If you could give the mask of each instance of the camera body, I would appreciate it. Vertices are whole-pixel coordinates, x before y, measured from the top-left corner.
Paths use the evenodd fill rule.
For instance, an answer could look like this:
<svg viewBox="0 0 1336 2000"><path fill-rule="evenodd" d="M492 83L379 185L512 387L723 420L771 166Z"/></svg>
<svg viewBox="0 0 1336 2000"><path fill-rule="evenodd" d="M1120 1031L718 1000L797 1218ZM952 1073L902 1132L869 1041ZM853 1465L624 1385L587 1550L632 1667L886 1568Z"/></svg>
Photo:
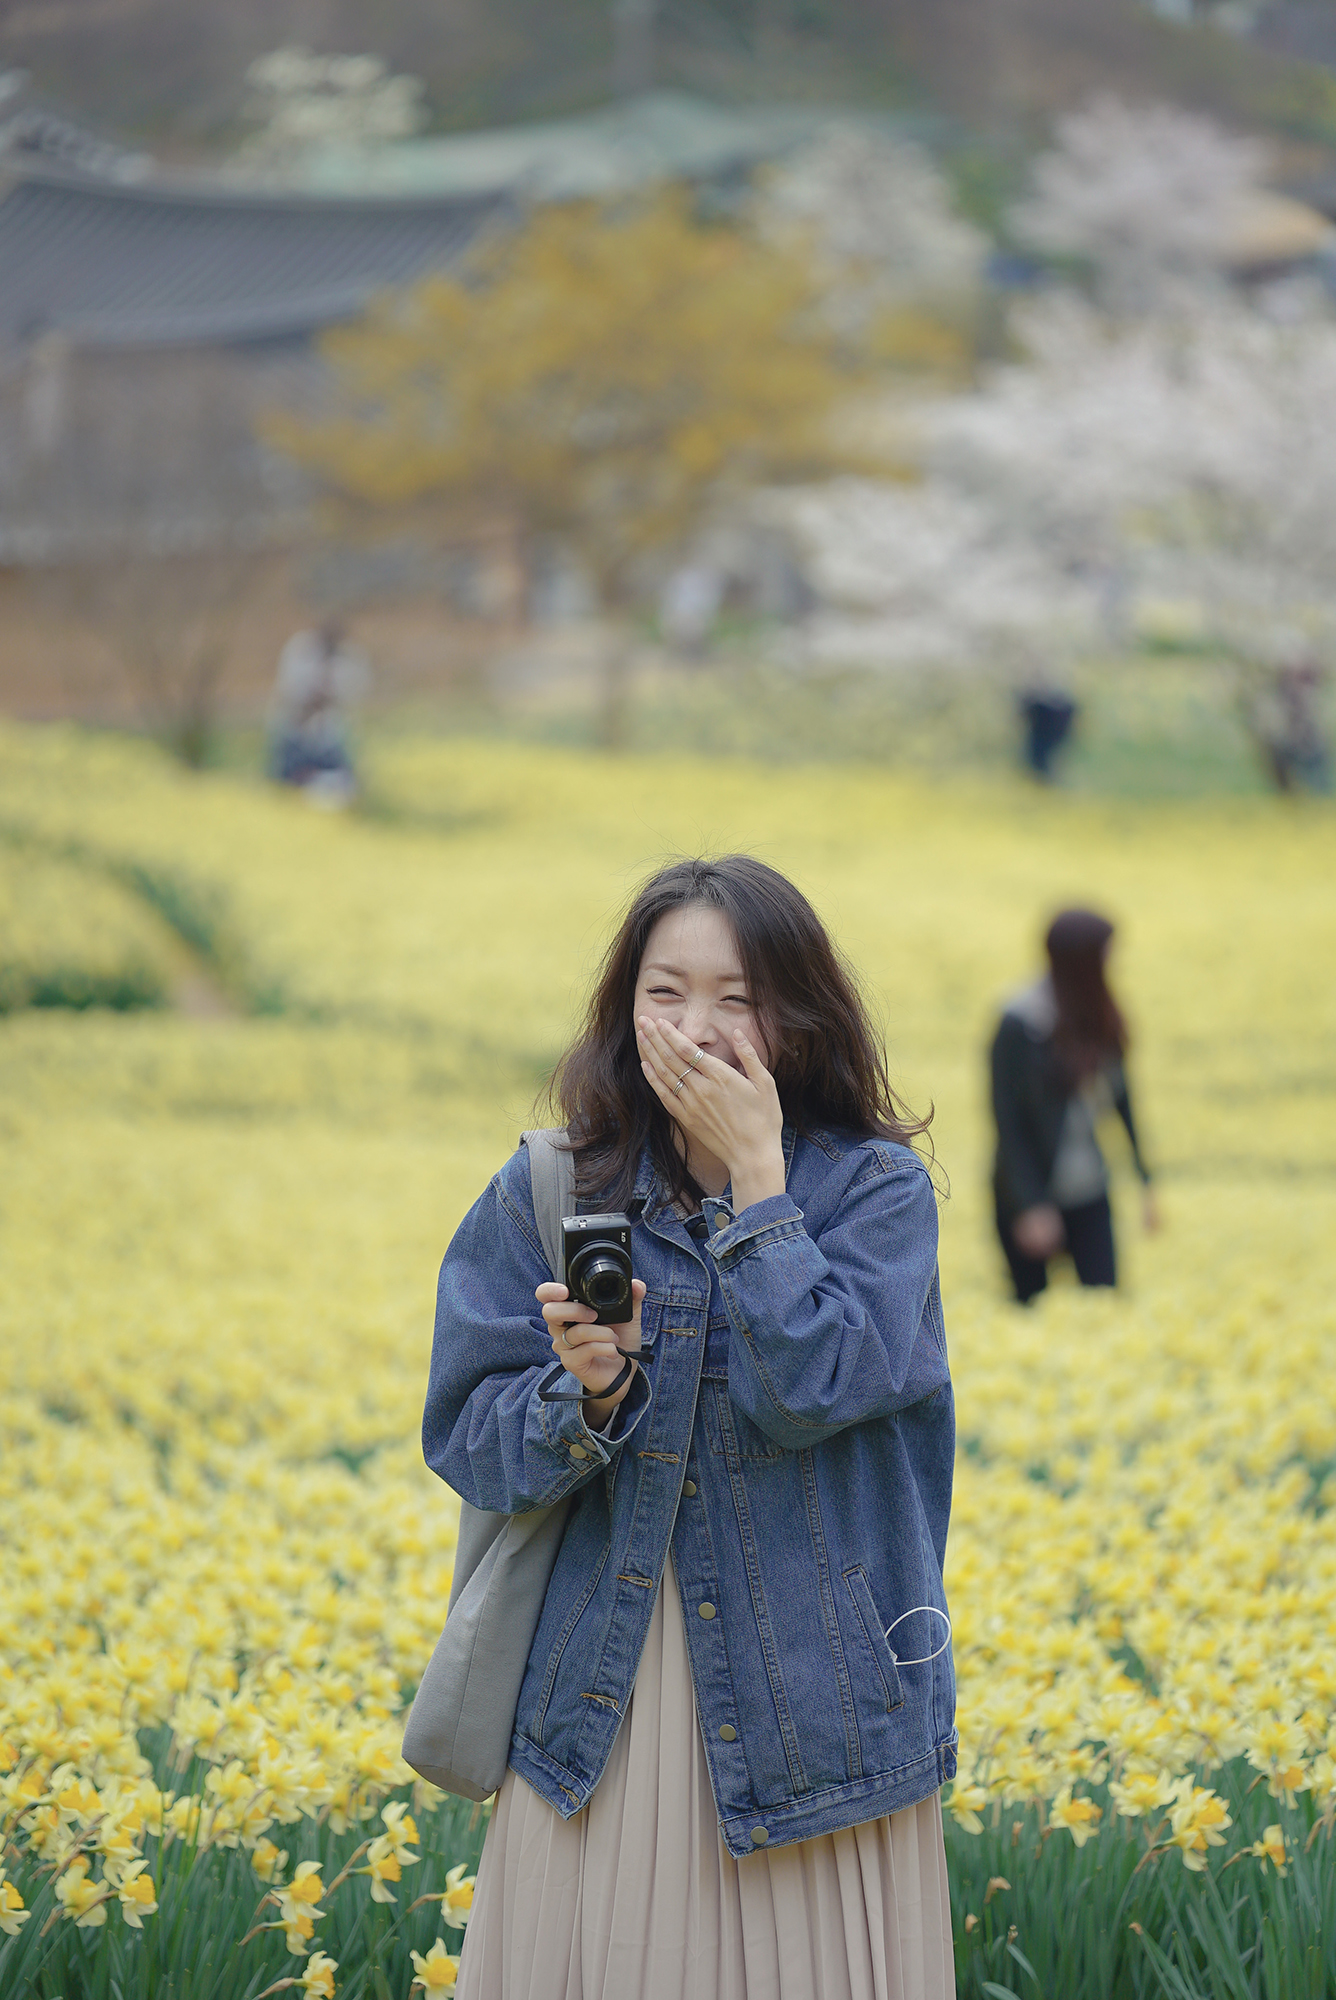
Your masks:
<svg viewBox="0 0 1336 2000"><path fill-rule="evenodd" d="M563 1279L571 1299L595 1309L599 1325L625 1324L633 1317L631 1238L632 1221L624 1212L561 1218Z"/></svg>

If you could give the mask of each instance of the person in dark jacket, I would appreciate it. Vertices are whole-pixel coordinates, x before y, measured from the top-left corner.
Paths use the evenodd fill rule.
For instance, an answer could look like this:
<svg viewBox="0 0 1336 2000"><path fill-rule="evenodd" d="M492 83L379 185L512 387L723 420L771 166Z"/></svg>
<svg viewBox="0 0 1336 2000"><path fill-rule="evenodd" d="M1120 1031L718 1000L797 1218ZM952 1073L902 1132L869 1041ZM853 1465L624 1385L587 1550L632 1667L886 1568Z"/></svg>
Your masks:
<svg viewBox="0 0 1336 2000"><path fill-rule="evenodd" d="M1106 1166L1096 1133L1100 1115L1115 1110L1126 1128L1142 1187L1145 1226L1153 1230L1158 1220L1147 1167L1138 1140L1124 1066L1128 1031L1105 977L1113 924L1092 910L1069 909L1056 916L1045 938L1050 971L1007 1004L991 1048L992 1105L998 1134L994 1178L996 1223L1019 1303L1025 1304L1046 1287L1048 1260L1067 1250L1083 1286L1113 1286L1117 1280Z"/></svg>

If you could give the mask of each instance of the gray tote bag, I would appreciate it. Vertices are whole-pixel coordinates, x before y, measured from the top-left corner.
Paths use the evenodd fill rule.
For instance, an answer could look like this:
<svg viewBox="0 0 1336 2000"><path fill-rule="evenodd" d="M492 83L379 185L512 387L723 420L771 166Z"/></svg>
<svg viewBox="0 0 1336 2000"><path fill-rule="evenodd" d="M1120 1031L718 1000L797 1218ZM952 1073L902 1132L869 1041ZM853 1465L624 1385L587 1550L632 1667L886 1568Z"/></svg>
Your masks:
<svg viewBox="0 0 1336 2000"><path fill-rule="evenodd" d="M512 1515L482 1511L462 1501L456 1555L446 1623L422 1678L407 1721L402 1750L405 1761L424 1778L451 1794L482 1801L498 1789L506 1772L520 1687L569 1514L568 1496L553 1505ZM535 1215L544 1251L554 1274L560 1263L560 1219L573 1210L573 1159L561 1144L564 1131L534 1130L521 1135L529 1151Z"/></svg>

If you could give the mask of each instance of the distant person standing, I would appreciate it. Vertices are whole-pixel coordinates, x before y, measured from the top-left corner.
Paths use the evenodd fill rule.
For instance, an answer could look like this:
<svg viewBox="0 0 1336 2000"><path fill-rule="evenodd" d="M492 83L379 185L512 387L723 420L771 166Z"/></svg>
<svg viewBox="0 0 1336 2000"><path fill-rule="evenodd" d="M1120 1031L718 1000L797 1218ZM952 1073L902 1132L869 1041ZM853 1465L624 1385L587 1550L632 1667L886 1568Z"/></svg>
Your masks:
<svg viewBox="0 0 1336 2000"><path fill-rule="evenodd" d="M661 631L670 648L682 658L695 661L702 659L707 651L724 596L724 579L717 570L698 562L681 566L671 574L663 591L660 610Z"/></svg>
<svg viewBox="0 0 1336 2000"><path fill-rule="evenodd" d="M1126 1128L1142 1185L1145 1226L1153 1230L1158 1221L1147 1168L1139 1146L1124 1067L1128 1031L1105 976L1113 925L1096 912L1072 908L1057 915L1046 936L1049 972L1006 1004L991 1050L992 1101L998 1135L994 1179L997 1227L1019 1303L1027 1303L1046 1286L1048 1261L1065 1250L1071 1255L1082 1286L1113 1286L1117 1280L1106 1166L1096 1131L1104 1113L1116 1110Z"/></svg>
<svg viewBox="0 0 1336 2000"><path fill-rule="evenodd" d="M1044 783L1052 783L1055 777L1054 760L1071 735L1078 712L1077 704L1070 695L1051 685L1035 682L1022 690L1017 698L1023 733L1022 753L1025 766L1036 779Z"/></svg>
<svg viewBox="0 0 1336 2000"><path fill-rule="evenodd" d="M1300 641L1292 646L1277 669L1269 693L1257 706L1253 723L1275 788L1288 794L1306 789L1323 794L1331 789L1331 757L1321 710L1321 696L1326 674L1322 663Z"/></svg>
<svg viewBox="0 0 1336 2000"><path fill-rule="evenodd" d="M287 641L280 655L270 718L270 773L280 783L299 787L315 798L329 804L345 804L355 795L356 781L348 735L349 713L369 686L369 665L363 652L347 644L341 624L331 618L315 629L298 631Z"/></svg>

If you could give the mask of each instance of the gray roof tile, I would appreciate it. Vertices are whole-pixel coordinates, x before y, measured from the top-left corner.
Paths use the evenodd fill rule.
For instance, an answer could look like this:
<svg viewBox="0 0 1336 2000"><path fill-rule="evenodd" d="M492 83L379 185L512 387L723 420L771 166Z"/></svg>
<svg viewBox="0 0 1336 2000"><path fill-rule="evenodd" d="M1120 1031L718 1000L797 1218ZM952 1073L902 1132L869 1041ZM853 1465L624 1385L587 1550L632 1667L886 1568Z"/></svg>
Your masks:
<svg viewBox="0 0 1336 2000"><path fill-rule="evenodd" d="M0 202L0 344L23 344L56 329L85 344L111 346L246 341L308 335L357 312L377 291L449 265L503 205L495 197L403 200L306 198L242 192L117 185L42 172L18 178Z"/></svg>

